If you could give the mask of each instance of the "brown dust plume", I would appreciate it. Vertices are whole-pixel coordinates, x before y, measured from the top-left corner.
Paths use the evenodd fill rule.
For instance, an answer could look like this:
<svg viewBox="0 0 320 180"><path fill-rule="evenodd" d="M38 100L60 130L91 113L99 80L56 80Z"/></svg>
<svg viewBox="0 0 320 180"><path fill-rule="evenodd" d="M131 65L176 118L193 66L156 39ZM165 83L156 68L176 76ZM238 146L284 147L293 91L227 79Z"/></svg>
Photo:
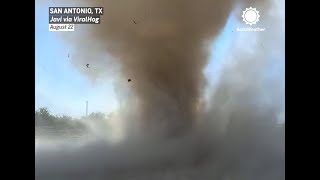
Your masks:
<svg viewBox="0 0 320 180"><path fill-rule="evenodd" d="M199 103L205 82L203 70L208 60L208 45L218 34L224 25L231 11L237 3L242 3L246 1L228 0L110 0L102 1L91 5L104 7L104 13L101 24L92 26L87 36L81 36L81 41L75 64L83 69L82 64L88 63L102 71L111 71L111 67L104 63L102 51L112 56L112 63L118 64L123 81L129 78L133 81L129 85L135 100L133 104L137 109L141 128L144 128L156 133L163 133L169 136L186 132L193 128L198 118ZM88 73L92 78L96 78L98 71ZM94 46L99 46L99 55L94 54Z"/></svg>

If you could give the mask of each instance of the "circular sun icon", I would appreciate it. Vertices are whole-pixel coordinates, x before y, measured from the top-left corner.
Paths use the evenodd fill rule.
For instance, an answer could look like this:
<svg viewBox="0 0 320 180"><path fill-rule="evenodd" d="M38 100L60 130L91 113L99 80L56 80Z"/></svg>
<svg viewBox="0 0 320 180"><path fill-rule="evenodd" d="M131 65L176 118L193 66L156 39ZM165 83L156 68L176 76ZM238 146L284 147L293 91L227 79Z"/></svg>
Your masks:
<svg viewBox="0 0 320 180"><path fill-rule="evenodd" d="M260 17L259 13L260 12L255 9L257 8L255 8L249 7L251 8L246 8L245 12L244 10L242 16L243 20L245 23L250 25L250 26L257 23L258 22Z"/></svg>

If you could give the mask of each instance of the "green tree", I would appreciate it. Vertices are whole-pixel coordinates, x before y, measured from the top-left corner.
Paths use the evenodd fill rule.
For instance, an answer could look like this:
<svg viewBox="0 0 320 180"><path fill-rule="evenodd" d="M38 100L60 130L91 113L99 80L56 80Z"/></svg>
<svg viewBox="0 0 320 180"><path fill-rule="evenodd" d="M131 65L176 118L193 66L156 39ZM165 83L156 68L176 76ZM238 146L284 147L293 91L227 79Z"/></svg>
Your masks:
<svg viewBox="0 0 320 180"><path fill-rule="evenodd" d="M98 113L91 113L88 117L89 119L96 120L104 120L105 118L105 114L100 112L96 112Z"/></svg>
<svg viewBox="0 0 320 180"><path fill-rule="evenodd" d="M35 112L35 124L39 126L47 126L52 125L54 120L54 116L50 114L50 111L45 107L41 107L43 108L39 108L39 110Z"/></svg>

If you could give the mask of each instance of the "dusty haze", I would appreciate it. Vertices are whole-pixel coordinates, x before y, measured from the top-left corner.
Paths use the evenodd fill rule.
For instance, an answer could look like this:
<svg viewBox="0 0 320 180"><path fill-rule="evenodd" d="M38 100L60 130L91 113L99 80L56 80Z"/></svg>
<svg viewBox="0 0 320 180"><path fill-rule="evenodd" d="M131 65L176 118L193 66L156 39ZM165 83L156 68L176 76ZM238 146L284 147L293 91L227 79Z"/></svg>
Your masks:
<svg viewBox="0 0 320 180"><path fill-rule="evenodd" d="M271 2L267 1L256 2L235 0L106 0L88 5L104 6L104 13L101 25L91 25L86 32L68 37L62 33L63 38L74 43L76 54L72 61L75 67L94 80L100 77L114 75L121 85L117 87L119 96L125 99L126 108L120 108L118 117L124 124L126 139L116 144L110 144L103 140L98 140L78 149L68 144L58 150L49 150L44 148L36 154L36 178L40 180L45 179L89 180L112 179L144 179L169 180L173 179L260 180L284 180L284 128L275 127L275 121L282 110L283 98L282 83L265 76L267 68L277 60L265 58L274 51L284 51L284 42L275 40L281 39L279 27L283 26L277 16L266 13L272 10ZM236 39L227 61L232 63L224 68L215 92L206 100L203 94L206 83L203 72L208 62L209 50L208 46L219 34L233 9L237 7L251 7L257 7L261 13L260 25L268 28L266 32L256 33L249 38L251 45L251 52L246 50ZM83 64L88 64L98 69L93 71L83 70ZM263 41L263 48L256 47ZM129 84L127 78L132 80ZM105 54L110 58L106 59Z"/></svg>

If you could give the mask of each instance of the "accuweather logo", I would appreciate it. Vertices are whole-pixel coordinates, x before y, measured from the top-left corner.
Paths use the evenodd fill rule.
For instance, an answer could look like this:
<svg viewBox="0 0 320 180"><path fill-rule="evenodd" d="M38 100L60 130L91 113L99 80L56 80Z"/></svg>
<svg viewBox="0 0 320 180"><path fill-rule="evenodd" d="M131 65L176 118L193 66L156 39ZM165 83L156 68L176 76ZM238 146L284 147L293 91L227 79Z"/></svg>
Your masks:
<svg viewBox="0 0 320 180"><path fill-rule="evenodd" d="M249 7L244 10L242 14L242 18L246 25L253 26L251 25L256 25L259 20L260 16L259 11L258 12L256 8ZM265 31L265 28L257 27L247 27L239 28L238 26L237 31Z"/></svg>
<svg viewBox="0 0 320 180"><path fill-rule="evenodd" d="M260 12L255 9L257 8L255 8L249 7L251 8L246 8L245 12L244 10L242 16L243 20L245 23L250 25L250 26L257 23L258 22L260 17L259 13Z"/></svg>

